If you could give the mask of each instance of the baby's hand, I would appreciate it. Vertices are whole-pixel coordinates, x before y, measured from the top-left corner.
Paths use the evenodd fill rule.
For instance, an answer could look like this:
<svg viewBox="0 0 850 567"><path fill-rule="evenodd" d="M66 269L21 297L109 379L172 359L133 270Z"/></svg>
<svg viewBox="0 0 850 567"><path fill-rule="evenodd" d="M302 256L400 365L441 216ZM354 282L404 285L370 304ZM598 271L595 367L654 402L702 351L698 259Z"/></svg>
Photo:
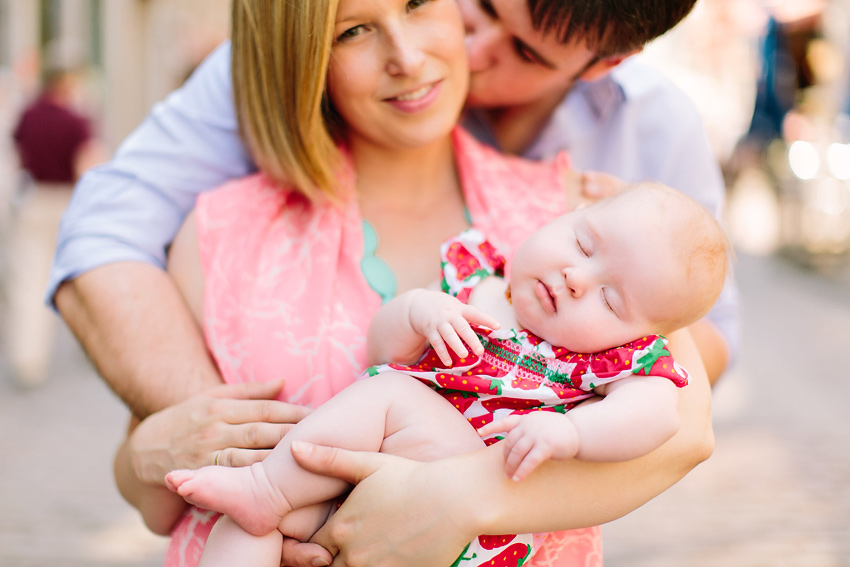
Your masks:
<svg viewBox="0 0 850 567"><path fill-rule="evenodd" d="M513 415L490 423L477 430L481 436L485 437L501 432L507 432L507 436L502 442L505 448L505 473L515 481L521 481L547 459L567 459L575 457L579 449L579 436L572 420L565 414L543 411L535 411L527 414Z"/></svg>
<svg viewBox="0 0 850 567"><path fill-rule="evenodd" d="M413 297L410 304L409 319L413 330L428 340L443 363L448 365L452 363L446 344L460 357L468 356L468 351L463 344L464 340L477 355L482 355L484 348L469 323L496 329L501 325L497 320L477 308L464 304L456 298L445 293L427 290L422 290Z"/></svg>

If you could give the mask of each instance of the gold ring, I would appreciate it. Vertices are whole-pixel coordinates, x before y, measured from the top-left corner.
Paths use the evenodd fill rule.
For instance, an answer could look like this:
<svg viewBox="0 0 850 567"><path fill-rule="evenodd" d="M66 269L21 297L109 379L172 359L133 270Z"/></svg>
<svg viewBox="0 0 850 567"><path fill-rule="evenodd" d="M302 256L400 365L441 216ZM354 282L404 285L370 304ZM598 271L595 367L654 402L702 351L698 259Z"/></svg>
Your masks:
<svg viewBox="0 0 850 567"><path fill-rule="evenodd" d="M214 463L217 467L219 465L219 461L220 457L222 451L218 451L215 457Z"/></svg>

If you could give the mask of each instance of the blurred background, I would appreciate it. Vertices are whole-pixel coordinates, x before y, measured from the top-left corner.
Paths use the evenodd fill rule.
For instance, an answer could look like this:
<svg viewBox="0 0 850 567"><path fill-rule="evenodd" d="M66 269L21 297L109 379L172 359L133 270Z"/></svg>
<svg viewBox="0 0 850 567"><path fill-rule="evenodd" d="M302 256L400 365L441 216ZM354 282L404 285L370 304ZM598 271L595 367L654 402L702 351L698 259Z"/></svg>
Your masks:
<svg viewBox="0 0 850 567"><path fill-rule="evenodd" d="M714 390L715 454L678 484L636 512L604 527L606 562L608 567L850 567L850 371L842 364L850 355L850 32L850 0L699 0L696 9L680 26L649 46L643 55L687 91L699 109L727 181L726 223L737 252L735 271L742 298L742 346L740 358ZM112 482L111 460L127 422L127 410L98 378L65 327L55 319L46 378L22 381L10 368L7 337L0 342L0 566L159 566L165 541L146 532L135 512L121 500ZM72 69L76 83L68 107L87 121L102 155L108 155L158 101L179 84L228 31L228 0L0 0L0 320L8 315L14 298L6 277L14 240L7 229L20 210L22 178L11 134L22 111L41 92L48 69ZM30 286L40 297L43 281Z"/></svg>

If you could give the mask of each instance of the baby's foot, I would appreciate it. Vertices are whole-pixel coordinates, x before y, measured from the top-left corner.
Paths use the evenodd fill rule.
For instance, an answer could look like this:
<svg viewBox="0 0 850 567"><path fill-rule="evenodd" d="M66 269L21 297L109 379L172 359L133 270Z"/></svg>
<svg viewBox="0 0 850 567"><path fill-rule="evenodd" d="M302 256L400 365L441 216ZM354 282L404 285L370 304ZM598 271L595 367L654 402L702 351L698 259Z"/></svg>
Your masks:
<svg viewBox="0 0 850 567"><path fill-rule="evenodd" d="M202 508L217 511L227 515L248 532L257 536L262 536L276 529L284 516L291 511L291 507L282 492L269 480L260 462L248 467L231 468L222 466L209 466L196 470L176 470L167 474L165 480L168 488L184 497L186 501Z"/></svg>

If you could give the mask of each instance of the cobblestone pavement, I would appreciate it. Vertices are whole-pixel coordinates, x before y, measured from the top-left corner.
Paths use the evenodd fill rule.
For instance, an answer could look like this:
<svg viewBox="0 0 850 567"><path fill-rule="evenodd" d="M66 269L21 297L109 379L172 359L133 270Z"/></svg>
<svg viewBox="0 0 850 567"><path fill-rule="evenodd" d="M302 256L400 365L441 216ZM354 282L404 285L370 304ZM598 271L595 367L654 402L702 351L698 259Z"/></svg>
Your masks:
<svg viewBox="0 0 850 567"><path fill-rule="evenodd" d="M714 412L717 446L714 455L677 485L633 514L604 527L607 567L850 567L850 414L847 410L850 382L842 360L850 354L850 284L816 275L774 257L740 256L736 271L744 303L743 351L738 366L715 388ZM165 540L148 534L133 511L119 497L111 479L111 457L121 437L127 415L124 408L95 375L67 331L61 330L50 381L38 390L20 390L12 382L5 367L0 367L0 564L5 567L87 566L152 567L160 564Z"/></svg>

